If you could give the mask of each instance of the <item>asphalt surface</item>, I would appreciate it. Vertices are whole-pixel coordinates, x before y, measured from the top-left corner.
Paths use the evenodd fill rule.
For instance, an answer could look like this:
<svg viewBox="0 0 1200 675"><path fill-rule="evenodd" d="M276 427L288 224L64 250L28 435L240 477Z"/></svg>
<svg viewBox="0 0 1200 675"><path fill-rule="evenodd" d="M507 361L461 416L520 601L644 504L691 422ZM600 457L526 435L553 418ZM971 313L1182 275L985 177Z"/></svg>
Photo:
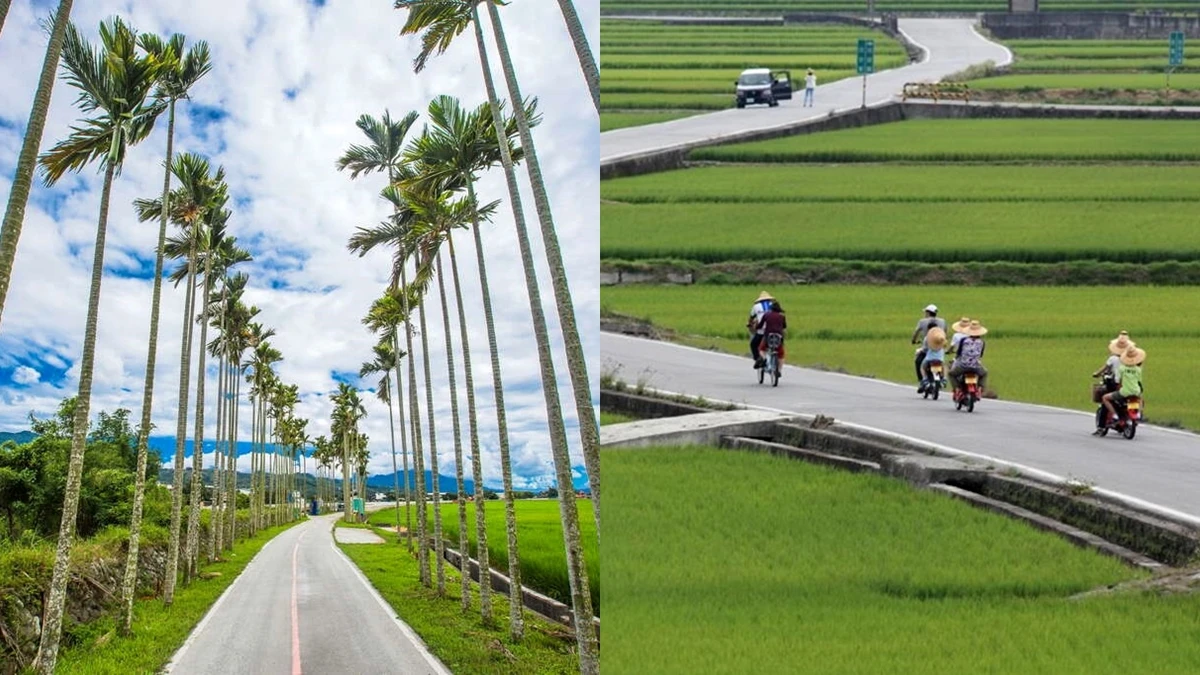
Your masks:
<svg viewBox="0 0 1200 675"><path fill-rule="evenodd" d="M839 420L941 445L945 448L1012 463L1052 479L1076 479L1094 484L1098 491L1122 496L1132 503L1200 524L1200 490L1196 490L1196 476L1200 475L1200 435L1143 424L1132 442L1112 433L1106 438L1093 437L1093 414L1042 406L994 400L980 400L973 413L956 411L948 394L937 401L921 399L914 386L785 366L778 388L759 384L749 358L603 332L601 339L602 364L605 371L619 367L618 378L645 380L649 388L788 412L826 415ZM1146 408L1153 415L1153 398L1148 399Z"/></svg>
<svg viewBox="0 0 1200 675"><path fill-rule="evenodd" d="M401 673L406 675L449 674L449 670L432 656L408 626L400 621L347 557L334 546L331 528L339 513L315 518L287 530L268 542L214 606L175 655L166 672L178 675L272 674Z"/></svg>
<svg viewBox="0 0 1200 675"><path fill-rule="evenodd" d="M684 146L742 132L766 129L826 116L833 112L860 108L863 102L862 77L852 77L825 85L820 84L821 73L817 72L818 82L812 107L801 107L802 89L789 101L782 101L778 107L752 106L742 109L731 109L662 123L612 130L601 134L601 163L661 150ZM921 62L899 68L878 72L867 77L867 106L888 102L901 92L905 83L935 81L973 65L992 60L999 66L1012 60L1011 52L1004 47L986 40L973 30L973 20L957 19L900 19L899 28L913 42L925 48L925 57ZM792 78L802 85L803 73L793 71ZM733 97L733 85L731 80L729 96Z"/></svg>

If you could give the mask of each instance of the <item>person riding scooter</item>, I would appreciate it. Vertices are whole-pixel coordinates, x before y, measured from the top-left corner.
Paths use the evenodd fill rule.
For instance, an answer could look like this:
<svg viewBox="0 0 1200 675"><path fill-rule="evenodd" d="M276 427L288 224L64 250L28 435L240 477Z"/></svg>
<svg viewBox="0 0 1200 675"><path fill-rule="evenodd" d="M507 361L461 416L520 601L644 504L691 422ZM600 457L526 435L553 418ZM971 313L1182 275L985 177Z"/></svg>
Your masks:
<svg viewBox="0 0 1200 675"><path fill-rule="evenodd" d="M754 369L762 367L760 348L764 333L760 325L762 317L770 310L771 304L776 300L764 289L752 306L746 327L751 332L750 349L751 356L754 360Z"/></svg>
<svg viewBox="0 0 1200 675"><path fill-rule="evenodd" d="M923 380L918 389L918 393L923 393L927 387L939 387L939 383L934 381L931 365L935 362L944 363L945 359L946 336L943 330L937 327L932 327L927 333L923 345L926 353L922 365Z"/></svg>
<svg viewBox="0 0 1200 675"><path fill-rule="evenodd" d="M1127 411L1126 407L1129 397L1139 397L1143 394L1142 371L1141 365L1144 361L1146 355L1145 351L1130 343L1119 358L1120 364L1118 371L1118 380L1121 386L1117 391L1107 393L1102 397L1102 402L1114 422L1119 421ZM1103 427L1096 429L1095 435L1101 435Z"/></svg>
<svg viewBox="0 0 1200 675"><path fill-rule="evenodd" d="M946 324L944 320L937 317L938 308L934 303L925 307L923 318L918 321L911 340L911 344L917 344L923 341L929 330L934 327L940 328L944 332L946 328ZM922 365L925 359L926 351L924 343L917 351L916 349L914 364L917 379L919 387L923 380Z"/></svg>
<svg viewBox="0 0 1200 675"><path fill-rule="evenodd" d="M988 371L984 366L982 360L985 348L983 337L988 331L978 320L972 320L966 331L966 336L960 341L955 362L948 374L952 387L956 392L964 386L963 375L970 373L978 374L979 379L978 385L980 393L986 390Z"/></svg>

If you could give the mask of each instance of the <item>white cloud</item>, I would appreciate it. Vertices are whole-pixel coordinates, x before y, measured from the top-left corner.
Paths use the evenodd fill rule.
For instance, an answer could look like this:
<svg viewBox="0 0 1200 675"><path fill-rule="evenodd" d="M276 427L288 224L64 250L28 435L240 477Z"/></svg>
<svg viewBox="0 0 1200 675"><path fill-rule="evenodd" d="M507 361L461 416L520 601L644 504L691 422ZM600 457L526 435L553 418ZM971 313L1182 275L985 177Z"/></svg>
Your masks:
<svg viewBox="0 0 1200 675"><path fill-rule="evenodd" d="M388 3L332 0L321 7L298 0L128 3L116 0L76 4L72 18L92 37L100 20L119 12L141 31L177 31L210 42L215 68L180 106L175 149L203 153L225 168L237 203L229 229L255 256L246 301L262 308L261 320L278 332L273 344L284 353L279 375L301 389L297 415L308 418L311 436L328 433L334 373L357 373L374 340L359 321L388 279L389 253L379 252L360 259L346 252L346 240L356 227L378 223L388 211L377 195L383 181L371 175L352 181L333 164L348 145L364 141L354 122L363 113L423 111L430 99L446 92L472 107L485 98L474 40L466 33L418 77L410 68L419 40L398 35L405 17ZM23 429L30 410L45 416L76 390L101 179L94 166L50 189L34 185L0 331L0 429ZM576 317L589 360L598 352L598 122L556 3L526 1L500 10L524 95L538 97L545 121L534 132L572 290ZM152 267L157 226L136 222L130 202L161 192L166 120L147 141L135 148L113 186L93 388L92 412L127 407L140 416L152 282L130 275ZM483 234L500 346L514 464L524 485L543 484L552 478L545 412L524 281L503 175L491 172L478 187L482 199L505 201ZM0 194L7 194L45 46L36 16L50 12L48 2L13 3L0 41ZM499 456L490 367L473 242L465 232L455 238L469 328L486 481L499 483ZM153 409L156 434L175 430L183 308L182 289L163 286ZM440 469L453 476L454 459L440 302L435 290L428 301ZM557 365L565 361L532 195L522 168L522 194ZM391 471L387 411L371 392L365 392L373 472ZM41 148L64 138L77 118L74 93L59 77ZM576 3L593 46L598 44L598 8L596 1ZM211 440L215 430L216 365L210 363L205 434ZM572 423L575 411L565 370L558 373L563 409ZM461 358L459 376L464 452L467 439ZM598 361L588 361L593 398L597 398ZM29 370L40 371L40 379L12 387ZM241 415L241 437L249 438L249 407ZM422 428L428 427L421 390ZM451 330L457 346L457 316Z"/></svg>
<svg viewBox="0 0 1200 675"><path fill-rule="evenodd" d="M27 366L19 366L14 371L12 377L13 382L20 385L30 385L36 383L40 378L40 373L36 370Z"/></svg>

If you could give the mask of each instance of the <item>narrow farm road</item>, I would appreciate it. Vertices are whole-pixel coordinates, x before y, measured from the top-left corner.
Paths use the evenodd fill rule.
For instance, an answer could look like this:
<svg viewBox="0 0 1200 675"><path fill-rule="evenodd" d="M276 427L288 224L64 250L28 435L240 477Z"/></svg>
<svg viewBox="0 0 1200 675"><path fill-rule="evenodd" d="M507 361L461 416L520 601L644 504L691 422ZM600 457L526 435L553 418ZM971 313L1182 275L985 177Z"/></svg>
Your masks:
<svg viewBox="0 0 1200 675"><path fill-rule="evenodd" d="M613 130L601 133L601 165L620 159L683 146L750 131L769 129L862 107L862 77L853 77L815 88L814 107L802 107L799 96L774 108L755 106L742 109L732 109L655 124ZM876 73L867 77L867 105L874 105L888 101L901 92L905 83L937 80L971 66L991 60L998 65L1010 63L1012 56L1007 48L987 40L974 30L974 21L963 19L900 19L899 28L913 42L925 49L925 58L919 63ZM793 77L802 82L801 74L793 73ZM847 52L853 51L854 44L847 44ZM733 89L731 81L730 96L732 101Z"/></svg>
<svg viewBox="0 0 1200 675"><path fill-rule="evenodd" d="M1200 492L1195 488L1200 471L1200 435L1152 426L1141 426L1133 442L1111 433L1107 438L1093 437L1093 415L1077 411L995 400L981 400L974 413L957 412L947 396L938 401L922 400L913 386L786 366L778 388L758 384L750 359L661 342L605 333L601 337L602 366L607 370L620 366L619 377L645 379L650 388L788 412L817 414L970 453L1020 465L1054 480L1073 478L1094 484L1098 492L1115 494L1140 507L1200 525ZM1152 414L1153 398L1147 401Z"/></svg>
<svg viewBox="0 0 1200 675"><path fill-rule="evenodd" d="M209 675L219 673L313 673L391 673L448 675L449 670L434 657L409 627L399 620L352 563L336 547L330 530L340 513L315 518L284 531L264 547L208 613L173 658L166 671L175 675Z"/></svg>

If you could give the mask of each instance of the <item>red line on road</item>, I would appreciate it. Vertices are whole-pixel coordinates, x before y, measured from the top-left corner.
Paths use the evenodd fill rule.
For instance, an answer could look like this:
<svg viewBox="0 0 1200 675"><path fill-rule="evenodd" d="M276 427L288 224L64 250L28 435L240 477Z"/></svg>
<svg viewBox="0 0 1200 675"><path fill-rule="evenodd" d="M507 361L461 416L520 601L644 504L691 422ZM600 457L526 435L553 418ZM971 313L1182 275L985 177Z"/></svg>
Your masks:
<svg viewBox="0 0 1200 675"><path fill-rule="evenodd" d="M292 675L302 675L298 621L297 564L298 546L305 534L301 534L293 548L292 563L291 621L292 635Z"/></svg>

